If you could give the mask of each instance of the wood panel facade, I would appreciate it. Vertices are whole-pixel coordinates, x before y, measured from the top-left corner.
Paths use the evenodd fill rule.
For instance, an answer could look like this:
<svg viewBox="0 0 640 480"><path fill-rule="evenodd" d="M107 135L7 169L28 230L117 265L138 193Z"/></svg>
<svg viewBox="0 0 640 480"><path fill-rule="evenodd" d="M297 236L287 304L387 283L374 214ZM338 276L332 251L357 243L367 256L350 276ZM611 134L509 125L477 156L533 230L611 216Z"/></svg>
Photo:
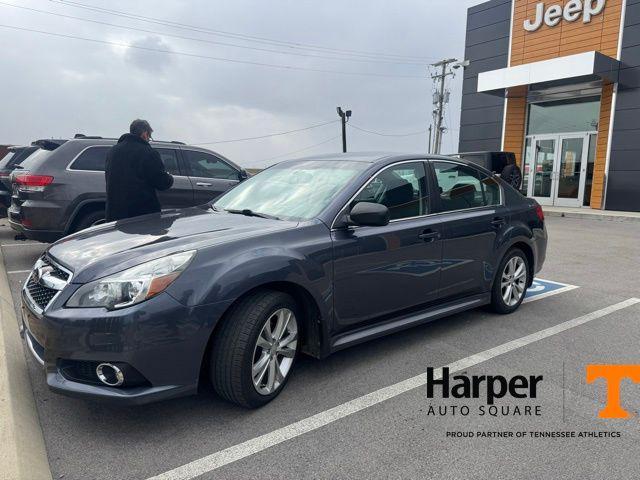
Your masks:
<svg viewBox="0 0 640 480"><path fill-rule="evenodd" d="M510 66L516 66L595 50L614 59L618 57L621 22L624 0L607 0L603 12L593 17L589 23L584 23L581 18L574 22L562 21L552 28L544 24L535 32L525 31L524 22L528 19L535 20L536 6L541 0L514 0L511 39ZM602 93L599 126L591 199L591 208L602 208L604 192L605 173L612 116L613 85L604 85ZM527 113L526 88L510 91L506 106L503 146L503 150L515 152L518 163L522 167ZM552 5L560 5L564 7L570 0L558 0L553 2L545 2L545 9Z"/></svg>

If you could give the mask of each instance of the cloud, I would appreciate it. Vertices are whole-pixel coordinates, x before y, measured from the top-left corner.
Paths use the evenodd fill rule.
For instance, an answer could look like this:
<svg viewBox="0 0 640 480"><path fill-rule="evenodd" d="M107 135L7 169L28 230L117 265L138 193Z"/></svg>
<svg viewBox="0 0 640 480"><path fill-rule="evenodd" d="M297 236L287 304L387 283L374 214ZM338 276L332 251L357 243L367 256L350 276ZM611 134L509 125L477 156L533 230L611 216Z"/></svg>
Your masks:
<svg viewBox="0 0 640 480"><path fill-rule="evenodd" d="M0 29L0 62L3 68L3 104L0 114L0 143L26 143L38 138L72 136L75 132L116 137L125 131L133 118L147 118L155 128L157 138L193 142L204 142L249 137L292 130L339 118L334 111L338 105L353 110L352 124L379 132L404 133L426 129L431 121L432 84L427 75L427 60L420 65L400 65L355 61L373 57L352 55L345 61L322 59L316 56L336 56L334 49L388 53L437 59L463 56L467 8L479 0L407 0L399 4L382 0L325 1L297 0L213 2L202 0L166 2L113 0L108 8L195 26L195 31L100 14L99 20L123 26L118 28L4 8L5 24L144 47L234 60L333 71L421 76L425 79L346 75L284 69L167 54L77 40ZM286 158L287 153L305 149L300 155L340 151L340 140L306 149L341 133L338 123L302 132L260 140L210 146L245 167L272 157ZM381 137L349 129L348 149L425 152L427 136ZM444 151L456 150L462 80L459 75L450 85L453 94L446 123L452 128L444 137ZM203 29L240 33L258 37L323 46L328 49L302 50L275 43L257 43L236 35L204 33ZM65 5L51 4L49 10L85 18L97 18L94 14ZM38 0L24 0L25 7L44 8ZM205 40L195 41L163 36L164 33ZM231 43L251 48L226 47L219 43ZM274 50L284 53L263 52L254 48ZM309 56L291 56L284 52L294 52ZM132 27L160 33L139 32Z"/></svg>
<svg viewBox="0 0 640 480"><path fill-rule="evenodd" d="M169 69L174 61L174 57L170 54L164 53L160 53L157 51L169 52L173 51L167 42L161 38L156 36L148 36L129 42L132 48L128 48L126 52L126 61L140 69L154 74L164 72Z"/></svg>

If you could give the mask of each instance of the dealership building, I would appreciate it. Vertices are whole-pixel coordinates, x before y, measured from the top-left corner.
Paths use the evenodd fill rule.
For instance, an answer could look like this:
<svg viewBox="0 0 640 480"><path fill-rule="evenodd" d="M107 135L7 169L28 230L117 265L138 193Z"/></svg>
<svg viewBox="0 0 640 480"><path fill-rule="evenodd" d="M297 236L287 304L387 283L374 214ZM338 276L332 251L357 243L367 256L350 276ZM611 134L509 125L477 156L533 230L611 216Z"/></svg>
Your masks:
<svg viewBox="0 0 640 480"><path fill-rule="evenodd" d="M500 150L514 152L524 174L523 192L545 205L628 211L640 211L640 0L492 0L468 9L465 58L470 62L464 77L459 152Z"/></svg>

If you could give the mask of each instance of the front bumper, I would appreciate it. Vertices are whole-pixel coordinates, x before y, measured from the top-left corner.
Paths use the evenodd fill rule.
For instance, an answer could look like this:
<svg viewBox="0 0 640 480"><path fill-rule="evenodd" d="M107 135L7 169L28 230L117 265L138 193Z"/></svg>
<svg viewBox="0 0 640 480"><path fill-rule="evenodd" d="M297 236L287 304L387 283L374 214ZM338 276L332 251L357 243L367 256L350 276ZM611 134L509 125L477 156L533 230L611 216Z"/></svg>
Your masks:
<svg viewBox="0 0 640 480"><path fill-rule="evenodd" d="M197 391L202 363L209 338L217 320L225 310L224 303L189 308L181 304L165 292L143 303L117 311L102 309L73 309L61 308L72 292L63 291L44 312L36 312L23 290L22 295L22 317L27 345L34 356L43 366L50 390L66 395L105 401L122 405L137 405L192 394ZM127 363L147 380L143 386L117 387L81 382L68 378L60 368L63 361ZM71 284L67 290L75 290Z"/></svg>

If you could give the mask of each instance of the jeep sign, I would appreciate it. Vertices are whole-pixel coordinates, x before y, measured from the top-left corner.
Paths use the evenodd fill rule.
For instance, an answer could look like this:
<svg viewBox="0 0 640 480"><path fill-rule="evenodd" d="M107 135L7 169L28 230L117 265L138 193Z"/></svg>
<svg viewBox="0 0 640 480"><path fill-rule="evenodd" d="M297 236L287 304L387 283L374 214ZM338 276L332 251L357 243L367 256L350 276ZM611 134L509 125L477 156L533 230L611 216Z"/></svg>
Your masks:
<svg viewBox="0 0 640 480"><path fill-rule="evenodd" d="M560 5L552 5L545 10L545 5L543 1L536 5L536 15L535 20L527 19L524 23L524 29L530 32L534 32L542 26L543 22L549 27L553 27L559 24L562 19L568 22L573 22L582 17L584 23L589 23L593 16L600 14L604 9L606 0L571 0L563 7Z"/></svg>

